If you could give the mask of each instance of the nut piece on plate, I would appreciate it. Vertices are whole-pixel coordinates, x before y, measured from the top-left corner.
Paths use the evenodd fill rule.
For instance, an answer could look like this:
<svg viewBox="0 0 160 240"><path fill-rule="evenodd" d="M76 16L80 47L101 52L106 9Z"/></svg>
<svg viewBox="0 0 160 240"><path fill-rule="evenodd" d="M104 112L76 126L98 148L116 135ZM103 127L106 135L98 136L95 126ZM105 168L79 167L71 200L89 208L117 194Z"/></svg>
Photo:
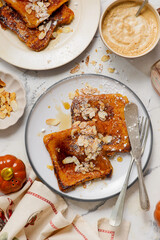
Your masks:
<svg viewBox="0 0 160 240"><path fill-rule="evenodd" d="M12 155L7 155L3 156L0 156L0 192L7 194L15 192L21 189L23 185L26 181L26 171L25 164L19 159Z"/></svg>
<svg viewBox="0 0 160 240"><path fill-rule="evenodd" d="M60 124L60 121L57 119L47 119L46 122L46 124L52 126L56 126Z"/></svg>

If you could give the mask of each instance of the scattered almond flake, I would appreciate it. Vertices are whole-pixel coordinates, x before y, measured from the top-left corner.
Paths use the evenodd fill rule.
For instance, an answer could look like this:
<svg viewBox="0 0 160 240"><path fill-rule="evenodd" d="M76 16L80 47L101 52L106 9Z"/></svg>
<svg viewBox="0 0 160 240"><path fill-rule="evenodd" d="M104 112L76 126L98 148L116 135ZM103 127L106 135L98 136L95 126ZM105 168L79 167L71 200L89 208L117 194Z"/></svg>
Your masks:
<svg viewBox="0 0 160 240"><path fill-rule="evenodd" d="M62 100L63 105L66 110L69 110L70 108L70 104L67 102L63 102Z"/></svg>
<svg viewBox="0 0 160 240"><path fill-rule="evenodd" d="M16 101L14 100L12 100L10 104L10 105L14 112L18 109L18 106Z"/></svg>
<svg viewBox="0 0 160 240"><path fill-rule="evenodd" d="M87 124L87 122L80 122L79 127L81 128L79 129L83 129L86 128Z"/></svg>
<svg viewBox="0 0 160 240"><path fill-rule="evenodd" d="M3 91L4 92L5 89L4 88L0 88L0 95Z"/></svg>
<svg viewBox="0 0 160 240"><path fill-rule="evenodd" d="M46 122L47 125L56 126L60 124L60 121L57 119L47 119Z"/></svg>
<svg viewBox="0 0 160 240"><path fill-rule="evenodd" d="M62 27L59 27L57 31L58 34L61 34L63 31Z"/></svg>
<svg viewBox="0 0 160 240"><path fill-rule="evenodd" d="M6 87L6 83L4 82L0 79L0 89L2 87Z"/></svg>
<svg viewBox="0 0 160 240"><path fill-rule="evenodd" d="M34 11L35 13L36 18L39 19L40 22L43 21L49 17L48 10L47 8L49 7L50 3L46 2L38 1L30 1L25 7L26 13L27 11L30 15L30 10Z"/></svg>
<svg viewBox="0 0 160 240"><path fill-rule="evenodd" d="M92 62L91 60L91 63L94 67L97 63L97 62L93 60Z"/></svg>
<svg viewBox="0 0 160 240"><path fill-rule="evenodd" d="M103 111L105 109L105 105L104 102L100 101L98 102L100 106L100 111Z"/></svg>
<svg viewBox="0 0 160 240"><path fill-rule="evenodd" d="M80 95L79 90L80 89L76 89L75 93L75 97L78 97Z"/></svg>
<svg viewBox="0 0 160 240"><path fill-rule="evenodd" d="M76 159L78 158L74 156L70 156L68 157L67 157L64 159L62 161L63 164L75 163L76 165L80 165L80 163L78 159Z"/></svg>
<svg viewBox="0 0 160 240"><path fill-rule="evenodd" d="M95 69L96 73L102 73L103 69L103 65L101 64L99 64L98 70L97 68Z"/></svg>
<svg viewBox="0 0 160 240"><path fill-rule="evenodd" d="M108 54L112 54L113 52L111 50L107 49L106 52Z"/></svg>
<svg viewBox="0 0 160 240"><path fill-rule="evenodd" d="M77 121L73 123L72 127L74 127L74 128L80 125L81 122L79 121Z"/></svg>
<svg viewBox="0 0 160 240"><path fill-rule="evenodd" d="M44 39L46 35L46 32L40 32L39 36L37 37L41 40Z"/></svg>
<svg viewBox="0 0 160 240"><path fill-rule="evenodd" d="M86 83L85 86L85 88L83 88L79 91L83 94L86 95L91 95L97 93L99 93L99 90L96 88L91 87L90 85Z"/></svg>
<svg viewBox="0 0 160 240"><path fill-rule="evenodd" d="M110 73L114 73L115 72L115 68L108 68L108 72Z"/></svg>
<svg viewBox="0 0 160 240"><path fill-rule="evenodd" d="M98 114L98 116L101 121L105 121L107 116L109 115L104 111L99 111Z"/></svg>
<svg viewBox="0 0 160 240"><path fill-rule="evenodd" d="M42 2L38 2L37 0L37 4L41 9L44 5L44 3Z"/></svg>
<svg viewBox="0 0 160 240"><path fill-rule="evenodd" d="M112 141L113 137L109 135L106 135L106 136L102 138L102 141L106 144L110 143Z"/></svg>
<svg viewBox="0 0 160 240"><path fill-rule="evenodd" d="M77 140L78 147L79 146L84 146L85 136L84 135L80 135Z"/></svg>
<svg viewBox="0 0 160 240"><path fill-rule="evenodd" d="M104 136L100 133L98 133L99 140L100 138L102 140Z"/></svg>
<svg viewBox="0 0 160 240"><path fill-rule="evenodd" d="M91 118L95 117L95 115L98 110L99 109L95 108L89 107L91 108L85 108L83 112L82 110L82 116L84 120L93 119Z"/></svg>
<svg viewBox="0 0 160 240"><path fill-rule="evenodd" d="M45 26L45 32L47 33L49 30L51 26L51 23L53 22L49 21Z"/></svg>
<svg viewBox="0 0 160 240"><path fill-rule="evenodd" d="M87 56L85 60L85 63L88 67L90 56Z"/></svg>
<svg viewBox="0 0 160 240"><path fill-rule="evenodd" d="M58 34L57 32L53 32L53 34L52 35L54 39L57 38Z"/></svg>
<svg viewBox="0 0 160 240"><path fill-rule="evenodd" d="M108 55L104 55L101 59L101 61L105 62L109 60L110 58L110 56Z"/></svg>
<svg viewBox="0 0 160 240"><path fill-rule="evenodd" d="M96 136L97 134L97 130L95 125L93 126L87 125L86 127L81 129L81 134L88 135L90 135L92 138L92 136Z"/></svg>
<svg viewBox="0 0 160 240"><path fill-rule="evenodd" d="M62 32L65 33L69 33L73 31L73 29L72 29L68 26L66 26L62 28Z"/></svg>
<svg viewBox="0 0 160 240"><path fill-rule="evenodd" d="M73 100L75 96L75 92L69 92L69 94L68 95L70 100Z"/></svg>
<svg viewBox="0 0 160 240"><path fill-rule="evenodd" d="M98 52L97 48L96 50L95 48L95 52Z"/></svg>
<svg viewBox="0 0 160 240"><path fill-rule="evenodd" d="M74 127L71 131L71 137L74 138L74 134L77 133L77 129L75 128Z"/></svg>
<svg viewBox="0 0 160 240"><path fill-rule="evenodd" d="M80 69L80 64L77 64L74 68L70 70L70 73L73 74L79 71Z"/></svg>
<svg viewBox="0 0 160 240"><path fill-rule="evenodd" d="M32 9L30 8L25 8L26 12L30 15L32 13Z"/></svg>
<svg viewBox="0 0 160 240"><path fill-rule="evenodd" d="M47 168L51 170L52 172L54 168L53 165L47 165Z"/></svg>

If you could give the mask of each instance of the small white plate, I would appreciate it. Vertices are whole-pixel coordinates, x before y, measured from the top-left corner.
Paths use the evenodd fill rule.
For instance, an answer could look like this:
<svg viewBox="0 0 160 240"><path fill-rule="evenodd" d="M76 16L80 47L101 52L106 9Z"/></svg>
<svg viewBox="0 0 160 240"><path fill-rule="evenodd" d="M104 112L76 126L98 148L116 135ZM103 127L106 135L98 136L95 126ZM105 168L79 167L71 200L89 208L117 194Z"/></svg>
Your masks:
<svg viewBox="0 0 160 240"><path fill-rule="evenodd" d="M137 104L140 116L146 116L149 118L147 111L141 101L133 91L123 84L118 81L102 75L85 74L83 75L74 76L63 80L53 85L39 98L33 107L27 121L25 133L25 141L28 157L33 169L41 180L50 188L63 196L72 198L78 200L91 201L95 201L109 198L120 192L122 187L131 158L129 153L122 155L123 159L123 162L118 162L116 156L111 162L113 169L113 174L110 179L106 178L107 179L93 181L86 186L88 187L79 186L75 189L67 193L62 193L59 189L54 172L47 168L47 165L52 165L52 163L49 154L44 146L43 139L44 134L50 134L48 133L59 131L59 128L63 129L63 126L52 127L46 125L45 120L51 118L56 118L57 114L64 116L65 120L70 121L65 117L70 115L70 110L65 110L61 101L72 103L69 99L68 94L84 87L86 83L99 89L101 93L120 93L127 96L129 100ZM142 159L142 167L145 168L149 160L152 147L152 128L150 124L148 137L145 150ZM134 166L130 176L129 186L135 182L137 178L137 170ZM42 133L44 128L46 133ZM59 113L60 107L61 109L60 114Z"/></svg>
<svg viewBox="0 0 160 240"><path fill-rule="evenodd" d="M75 15L74 19L70 25L68 25L73 31L69 33L61 33L59 39L50 41L48 47L40 52L35 52L29 49L23 42L18 39L17 35L9 30L4 30L0 28L0 58L16 66L27 69L36 70L41 70L52 69L63 65L71 61L81 54L86 48L89 44L93 38L96 32L98 26L100 14L100 0L69 0L69 7L74 11Z"/></svg>
<svg viewBox="0 0 160 240"><path fill-rule="evenodd" d="M26 104L26 100L24 87L23 86L21 82L17 79L11 75L7 73L1 72L0 73L0 79L6 83L5 91L6 89L6 91L12 93L10 92L15 92L16 94L16 100L18 107L18 108L15 112L11 112L11 114L9 118L8 116L4 119L0 119L0 130L5 129L15 124L22 115L23 115Z"/></svg>

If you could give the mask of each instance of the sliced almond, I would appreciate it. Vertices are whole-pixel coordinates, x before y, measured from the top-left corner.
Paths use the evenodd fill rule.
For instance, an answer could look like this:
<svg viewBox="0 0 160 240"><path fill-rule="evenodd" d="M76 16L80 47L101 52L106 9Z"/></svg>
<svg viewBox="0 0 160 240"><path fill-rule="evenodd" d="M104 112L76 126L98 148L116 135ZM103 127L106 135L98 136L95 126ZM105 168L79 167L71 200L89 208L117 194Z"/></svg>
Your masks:
<svg viewBox="0 0 160 240"><path fill-rule="evenodd" d="M109 115L104 111L99 111L98 114L98 116L101 121L105 121L107 116Z"/></svg>
<svg viewBox="0 0 160 240"><path fill-rule="evenodd" d="M46 35L46 33L45 32L41 32L38 37L40 40L44 39Z"/></svg>
<svg viewBox="0 0 160 240"><path fill-rule="evenodd" d="M70 156L68 157L67 157L64 159L62 161L63 164L75 163L76 165L80 165L80 163L78 159L76 158L78 157L72 156L73 157Z"/></svg>
<svg viewBox="0 0 160 240"><path fill-rule="evenodd" d="M67 26L63 28L63 33L68 33L72 31L73 30L69 27Z"/></svg>
<svg viewBox="0 0 160 240"><path fill-rule="evenodd" d="M6 101L6 98L3 96L1 96L1 102L3 105Z"/></svg>
<svg viewBox="0 0 160 240"><path fill-rule="evenodd" d="M112 136L108 135L104 137L103 136L102 141L107 144L111 142L113 138Z"/></svg>
<svg viewBox="0 0 160 240"><path fill-rule="evenodd" d="M0 78L0 87L6 87L5 81L4 83Z"/></svg>
<svg viewBox="0 0 160 240"><path fill-rule="evenodd" d="M12 108L14 112L18 109L18 106L16 101L14 100L12 100L10 105Z"/></svg>
<svg viewBox="0 0 160 240"><path fill-rule="evenodd" d="M110 58L110 56L108 55L104 55L101 59L101 61L105 62L109 60Z"/></svg>
<svg viewBox="0 0 160 240"><path fill-rule="evenodd" d="M30 8L25 8L26 12L30 15L32 13L32 9Z"/></svg>
<svg viewBox="0 0 160 240"><path fill-rule="evenodd" d="M51 170L51 172L54 168L53 165L47 165L47 168Z"/></svg>
<svg viewBox="0 0 160 240"><path fill-rule="evenodd" d="M47 125L56 126L60 124L60 121L57 119L47 119L46 122Z"/></svg>
<svg viewBox="0 0 160 240"><path fill-rule="evenodd" d="M69 98L69 99L73 100L75 96L75 92L71 92L68 94Z"/></svg>
<svg viewBox="0 0 160 240"><path fill-rule="evenodd" d="M0 95L3 91L4 92L5 89L3 88L4 87L0 88Z"/></svg>
<svg viewBox="0 0 160 240"><path fill-rule="evenodd" d="M110 73L114 73L115 72L115 68L108 68L108 72Z"/></svg>
<svg viewBox="0 0 160 240"><path fill-rule="evenodd" d="M44 3L42 2L37 2L37 4L41 9L44 5Z"/></svg>
<svg viewBox="0 0 160 240"><path fill-rule="evenodd" d="M0 112L0 119L4 119L6 116L7 115L3 112Z"/></svg>

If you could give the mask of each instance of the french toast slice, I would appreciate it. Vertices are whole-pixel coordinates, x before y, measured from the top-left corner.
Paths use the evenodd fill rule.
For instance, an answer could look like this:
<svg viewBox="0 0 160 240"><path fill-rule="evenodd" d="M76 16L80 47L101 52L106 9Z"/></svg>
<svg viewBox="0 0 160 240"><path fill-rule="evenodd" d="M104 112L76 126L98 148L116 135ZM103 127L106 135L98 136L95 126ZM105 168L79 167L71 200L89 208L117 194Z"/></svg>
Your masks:
<svg viewBox="0 0 160 240"><path fill-rule="evenodd" d="M44 1L40 0L5 0L5 2L19 13L24 21L26 22L27 27L31 28L35 28L41 23L45 20L49 18L49 16L66 2L69 0L48 0Z"/></svg>
<svg viewBox="0 0 160 240"><path fill-rule="evenodd" d="M19 38L22 41L31 49L35 51L40 51L47 47L54 31L56 27L65 24L69 24L72 20L74 16L73 10L69 9L65 4L53 14L45 24L41 25L37 28L33 29L28 28L25 23L17 12L10 7L8 6L2 6L0 9L0 23L2 27L7 28L14 32ZM42 30L40 32L40 26Z"/></svg>
<svg viewBox="0 0 160 240"><path fill-rule="evenodd" d="M105 145L104 143L103 149L108 152L126 152L130 151L130 146L127 129L125 121L124 110L125 105L129 102L126 96L122 96L121 94L100 94L98 95L80 95L74 98L72 102L71 109L71 113L72 123L79 121L94 121L98 132L100 137L104 139Z"/></svg>
<svg viewBox="0 0 160 240"><path fill-rule="evenodd" d="M88 181L99 178L110 177L112 172L112 166L107 156L103 150L103 145L100 139L98 139L96 128L93 122L83 122L78 125L66 130L59 132L52 133L44 136L43 140L46 147L49 153L54 167L54 171L57 179L60 190L64 192L76 187L76 186Z"/></svg>

